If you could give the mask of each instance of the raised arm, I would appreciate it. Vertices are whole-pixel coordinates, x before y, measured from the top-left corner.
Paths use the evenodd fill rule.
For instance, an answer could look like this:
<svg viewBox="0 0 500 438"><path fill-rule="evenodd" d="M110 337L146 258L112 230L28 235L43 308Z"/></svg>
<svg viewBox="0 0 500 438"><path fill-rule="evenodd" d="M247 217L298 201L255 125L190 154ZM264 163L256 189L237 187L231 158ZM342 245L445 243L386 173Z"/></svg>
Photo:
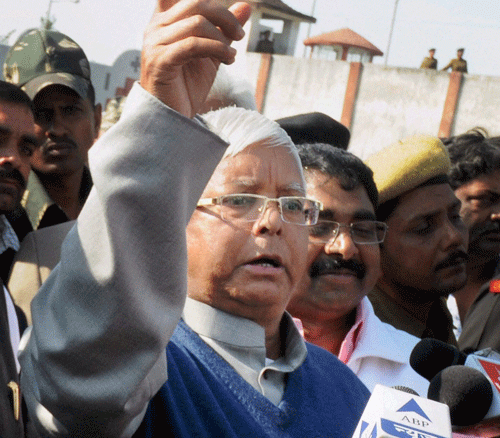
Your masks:
<svg viewBox="0 0 500 438"><path fill-rule="evenodd" d="M217 70L220 63L231 64L235 61L236 50L229 45L234 41L244 37L242 26L250 16L250 8L248 4L240 2L233 5L229 10L221 6L219 0L185 0L178 2L174 0L158 0L156 10L145 32L141 65L141 85L149 92L180 113L188 117L193 117L203 104L214 81Z"/></svg>
<svg viewBox="0 0 500 438"><path fill-rule="evenodd" d="M62 247L61 261L32 302L33 329L23 340L26 345L21 355L23 389L30 412L46 435L80 437L99 436L112 437L131 436L139 425L149 400L166 380L165 347L180 317L186 294L186 262L185 227L200 195L224 151L225 144L197 122L179 114L192 115L210 87L219 61L231 62L218 56L220 38L215 44L218 50L192 51L198 38L213 39L207 33L228 35L225 23L213 23L195 8L205 7L209 17L218 7L215 2L185 0L163 13L161 1L152 19L152 24L146 33L146 40L151 41L156 34L156 51L150 43L143 53L141 83L132 89L120 121L92 147L89 157L94 186L74 228L70 231ZM199 75L188 76L191 64L199 64ZM236 9L248 12L247 6L239 5ZM209 60L203 58L204 53L210 54Z"/></svg>

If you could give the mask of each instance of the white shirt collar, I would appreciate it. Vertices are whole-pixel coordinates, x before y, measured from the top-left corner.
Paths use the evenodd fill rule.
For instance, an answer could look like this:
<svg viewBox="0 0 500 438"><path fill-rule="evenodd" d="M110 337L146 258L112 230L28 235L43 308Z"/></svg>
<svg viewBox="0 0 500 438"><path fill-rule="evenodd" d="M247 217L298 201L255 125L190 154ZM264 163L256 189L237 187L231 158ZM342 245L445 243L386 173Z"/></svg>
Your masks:
<svg viewBox="0 0 500 438"><path fill-rule="evenodd" d="M283 397L285 385L285 375L299 368L307 356L307 348L303 339L289 314L285 311L284 318L286 336L284 356L272 362L266 361L265 332L263 327L250 320L230 314L193 299L187 298L184 309L183 318L187 325L236 370L241 377L277 406Z"/></svg>
<svg viewBox="0 0 500 438"><path fill-rule="evenodd" d="M356 348L353 353L352 359L357 359L365 357L380 357L397 363L404 364L408 363L409 358L402 352L398 348L394 348L394 343L392 343L390 338L385 338L388 336L394 336L399 339L403 336L409 336L409 335L396 329L388 324L382 322L375 314L372 305L367 297L364 297L361 303L364 323L361 328L358 338L358 344L361 348ZM387 329L381 332L381 325Z"/></svg>

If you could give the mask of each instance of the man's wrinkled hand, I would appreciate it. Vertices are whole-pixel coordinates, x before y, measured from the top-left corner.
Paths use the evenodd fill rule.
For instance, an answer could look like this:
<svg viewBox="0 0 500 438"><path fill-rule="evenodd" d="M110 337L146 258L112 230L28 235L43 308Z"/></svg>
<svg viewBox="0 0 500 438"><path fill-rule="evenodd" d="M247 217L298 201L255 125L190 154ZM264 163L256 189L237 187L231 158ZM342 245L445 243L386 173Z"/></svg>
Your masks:
<svg viewBox="0 0 500 438"><path fill-rule="evenodd" d="M251 10L247 3L236 3L228 9L221 6L217 0L158 0L154 14L145 32L141 61L141 84L144 89L178 112L188 117L193 117L204 102L212 85L220 63L231 64L235 61L236 50L230 46L232 42L243 38L244 32L242 27L249 18Z"/></svg>

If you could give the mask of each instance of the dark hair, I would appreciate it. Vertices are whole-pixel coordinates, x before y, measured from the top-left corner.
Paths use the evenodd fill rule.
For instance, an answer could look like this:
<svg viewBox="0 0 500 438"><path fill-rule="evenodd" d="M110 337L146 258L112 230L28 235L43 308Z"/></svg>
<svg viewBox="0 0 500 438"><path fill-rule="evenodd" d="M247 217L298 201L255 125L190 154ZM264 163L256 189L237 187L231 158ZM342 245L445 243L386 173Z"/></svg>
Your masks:
<svg viewBox="0 0 500 438"><path fill-rule="evenodd" d="M89 86L87 96L92 107L95 107L95 90L91 82L90 81Z"/></svg>
<svg viewBox="0 0 500 438"><path fill-rule="evenodd" d="M378 209L376 211L377 220L384 222L386 222L395 210L397 207L401 199L401 195L397 197L389 200L379 205Z"/></svg>
<svg viewBox="0 0 500 438"><path fill-rule="evenodd" d="M16 85L0 80L0 101L2 102L18 104L23 105L29 108L32 113L34 113L34 107L32 102L28 95Z"/></svg>
<svg viewBox="0 0 500 438"><path fill-rule="evenodd" d="M447 147L452 165L449 174L450 184L454 190L468 182L482 175L490 174L497 170L500 170L500 137L489 137L487 131L482 128L474 128L466 133L443 140L444 145Z"/></svg>
<svg viewBox="0 0 500 438"><path fill-rule="evenodd" d="M378 191L374 182L372 170L359 158L349 152L332 146L327 144L320 143L306 144L297 145L297 147L304 171L313 169L325 174L337 178L343 190L349 191L353 190L361 185L366 191L370 201L376 210L378 202Z"/></svg>

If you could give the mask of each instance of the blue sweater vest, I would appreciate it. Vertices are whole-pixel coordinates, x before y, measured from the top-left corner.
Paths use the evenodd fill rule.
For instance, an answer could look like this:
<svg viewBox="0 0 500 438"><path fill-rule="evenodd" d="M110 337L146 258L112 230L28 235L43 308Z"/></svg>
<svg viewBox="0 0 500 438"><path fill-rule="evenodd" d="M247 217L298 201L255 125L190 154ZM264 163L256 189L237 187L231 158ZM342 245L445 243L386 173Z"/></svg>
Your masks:
<svg viewBox="0 0 500 438"><path fill-rule="evenodd" d="M239 376L234 369L207 345L181 320L167 348L168 380L151 401L144 419L134 437L221 437L226 438L295 437L299 438L326 437L351 438L370 393L357 377L332 354L311 344L307 344L308 352L307 358L301 367L288 375L284 396L278 407L274 405Z"/></svg>

